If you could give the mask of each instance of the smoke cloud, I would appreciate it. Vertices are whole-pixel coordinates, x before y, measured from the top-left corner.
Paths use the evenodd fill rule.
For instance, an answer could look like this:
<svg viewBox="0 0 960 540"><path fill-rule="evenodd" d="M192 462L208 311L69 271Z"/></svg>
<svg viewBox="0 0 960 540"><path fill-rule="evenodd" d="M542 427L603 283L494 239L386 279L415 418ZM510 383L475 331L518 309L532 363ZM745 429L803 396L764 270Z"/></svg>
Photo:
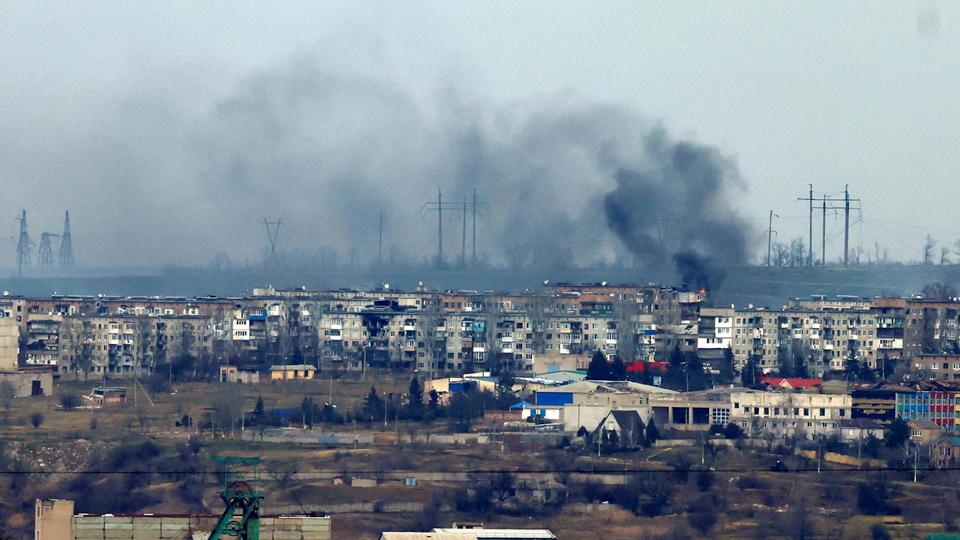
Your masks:
<svg viewBox="0 0 960 540"><path fill-rule="evenodd" d="M281 219L280 248L293 263L362 267L377 260L379 212L385 212L384 261L396 266L430 264L436 253L437 215L418 212L442 188L445 201L458 205L444 213L444 259L452 268L459 264L463 246L463 205L475 190L482 205L478 222L478 253L485 264L502 267L541 268L636 263L652 268L666 266L675 256L721 267L746 261L748 226L731 207L732 192L742 186L734 164L709 147L670 139L663 128L627 108L560 97L497 106L450 90L428 100L389 82L326 69L317 59L299 57L272 69L253 73L204 102L180 92L138 89L72 119L70 132L21 148L37 191L61 194L62 200L38 197L39 212L59 224L63 207L70 206L78 261L86 265L209 264L222 252L236 263L259 264L267 241L262 218ZM472 214L467 206L466 255L471 256Z"/></svg>
<svg viewBox="0 0 960 540"><path fill-rule="evenodd" d="M656 129L646 138L644 167L637 169L620 169L616 175L616 188L604 197L604 208L609 226L642 264L654 267L675 264L678 274L687 285L700 288L716 288L724 278L726 268L748 262L750 226L733 207L731 199L743 185L734 163L720 155L716 149L687 141L673 142L662 129Z"/></svg>

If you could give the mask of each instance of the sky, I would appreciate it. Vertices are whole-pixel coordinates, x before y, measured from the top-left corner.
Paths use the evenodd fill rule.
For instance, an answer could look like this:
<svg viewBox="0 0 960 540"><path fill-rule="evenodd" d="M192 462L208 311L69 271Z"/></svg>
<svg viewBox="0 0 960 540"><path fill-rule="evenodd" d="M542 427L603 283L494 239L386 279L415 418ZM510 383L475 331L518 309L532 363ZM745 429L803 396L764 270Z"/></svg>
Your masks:
<svg viewBox="0 0 960 540"><path fill-rule="evenodd" d="M958 240L955 177L960 165L960 4L922 0L895 2L250 2L0 2L0 187L4 237L13 237L20 208L25 208L35 242L41 231L60 232L63 210L71 210L76 257L85 265L209 264L219 251L238 263L259 261L266 242L262 219L283 217L283 249L310 257L371 259L379 208L386 208L388 256L417 263L435 249L433 216L419 211L439 186L458 202L476 186L463 179L475 177L488 206L480 224L482 254L507 264L556 255L580 263L620 261L627 250L603 224L601 199L615 188L615 167L643 168L650 158L638 148L657 130L715 151L729 161L729 211L753 225L749 235L751 258L765 255L768 213L781 240L808 236L805 196L811 182L817 195L841 196L845 183L863 206L851 219L851 244L901 260L918 260L926 234L951 247ZM842 216L827 215L828 259L837 259L842 251ZM446 240L449 257L458 256L460 221L450 218ZM0 265L14 264L13 240L0 253ZM576 238L558 246L557 234Z"/></svg>

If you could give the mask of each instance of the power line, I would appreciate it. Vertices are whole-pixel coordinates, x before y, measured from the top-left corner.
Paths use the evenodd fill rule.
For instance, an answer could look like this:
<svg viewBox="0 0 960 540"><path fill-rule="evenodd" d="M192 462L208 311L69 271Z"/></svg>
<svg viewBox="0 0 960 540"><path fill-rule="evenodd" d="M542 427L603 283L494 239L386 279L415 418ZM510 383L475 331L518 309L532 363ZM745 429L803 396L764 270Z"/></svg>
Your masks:
<svg viewBox="0 0 960 540"><path fill-rule="evenodd" d="M822 219L821 264L826 265L826 214L828 210L838 211L842 210L844 214L844 267L849 265L849 216L851 210L856 210L862 219L862 211L861 198L850 198L849 184L845 185L843 198L826 195L819 197L814 197L812 184L810 184L810 194L806 197L800 197L796 200L809 202L810 244L811 242L810 256L812 265L812 250L814 202L821 202Z"/></svg>
<svg viewBox="0 0 960 540"><path fill-rule="evenodd" d="M438 187L437 200L425 202L421 208L420 213L437 212L438 219L437 252L437 269L443 269L444 265L443 250L443 211L458 211L462 213L461 258L461 266L467 267L466 249L468 207L472 212L472 244L473 266L476 267L477 255L477 217L482 215L481 209L484 203L478 202L475 188L473 192L472 203L465 197L462 203L452 202L443 202L442 189Z"/></svg>
<svg viewBox="0 0 960 540"><path fill-rule="evenodd" d="M271 471L277 474L446 474L454 473L472 475L493 474L575 474L598 475L676 474L701 472L720 473L769 473L773 474L818 473L818 468L805 466L786 470L778 470L769 468L727 467L704 469L696 467L642 470L596 470L592 471L573 469L517 469L509 468L487 469L445 470L377 469L344 469L315 471L287 470ZM72 474L81 475L106 475L110 474L123 475L157 474L162 475L182 475L186 474L199 475L215 474L222 471L211 469L202 470L78 470L72 471L18 470L0 471L0 475L23 475L27 474L58 475ZM858 469L826 469L831 474L858 474L866 472L914 472L914 466L907 467L862 467ZM960 466L920 469L926 471L960 471Z"/></svg>

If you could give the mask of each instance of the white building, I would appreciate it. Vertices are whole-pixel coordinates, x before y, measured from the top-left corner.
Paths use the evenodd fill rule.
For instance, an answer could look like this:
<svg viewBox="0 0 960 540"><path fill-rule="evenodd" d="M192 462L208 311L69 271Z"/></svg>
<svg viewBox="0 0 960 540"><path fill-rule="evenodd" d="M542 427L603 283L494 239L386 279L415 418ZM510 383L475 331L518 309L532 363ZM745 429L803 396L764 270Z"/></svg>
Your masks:
<svg viewBox="0 0 960 540"><path fill-rule="evenodd" d="M778 392L761 392L746 391L731 393L730 421L736 424L750 436L766 433L778 436L799 436L809 438L817 436L827 436L839 433L842 423L851 419L852 399L851 395Z"/></svg>

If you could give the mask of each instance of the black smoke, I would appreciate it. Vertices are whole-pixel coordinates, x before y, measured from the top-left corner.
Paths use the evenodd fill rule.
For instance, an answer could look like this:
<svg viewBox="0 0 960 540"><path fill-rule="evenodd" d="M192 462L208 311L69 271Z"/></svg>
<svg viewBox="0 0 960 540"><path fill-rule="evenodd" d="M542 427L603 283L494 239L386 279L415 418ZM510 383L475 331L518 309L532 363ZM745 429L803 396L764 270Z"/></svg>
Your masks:
<svg viewBox="0 0 960 540"><path fill-rule="evenodd" d="M733 199L744 186L735 164L712 147L690 142L671 140L661 128L650 133L645 144L644 166L639 168L622 168L615 174L616 188L605 196L603 204L608 225L634 256L638 265L660 269L672 265L686 286L716 290L730 267L746 263L749 258L750 225L733 206Z"/></svg>

